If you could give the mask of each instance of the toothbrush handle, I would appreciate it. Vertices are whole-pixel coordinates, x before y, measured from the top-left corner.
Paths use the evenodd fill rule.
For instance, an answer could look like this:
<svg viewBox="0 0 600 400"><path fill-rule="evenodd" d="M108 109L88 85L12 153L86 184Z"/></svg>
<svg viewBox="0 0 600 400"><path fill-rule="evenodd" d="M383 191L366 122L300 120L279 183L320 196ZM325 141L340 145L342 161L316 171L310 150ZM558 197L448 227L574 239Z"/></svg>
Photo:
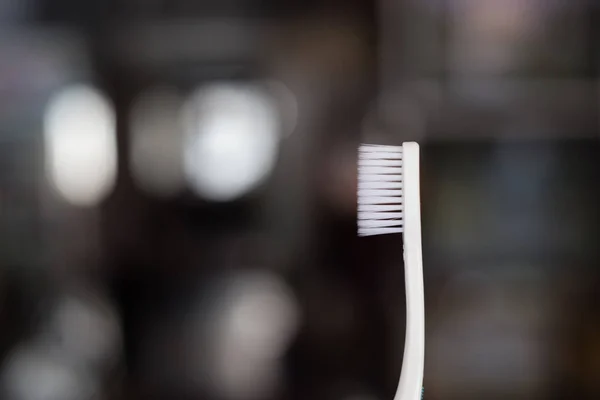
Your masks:
<svg viewBox="0 0 600 400"><path fill-rule="evenodd" d="M421 400L424 364L425 330L424 297L422 255L420 204L419 147L416 143L403 143L404 181L404 256L406 299L406 331L403 363L398 388L394 400Z"/></svg>

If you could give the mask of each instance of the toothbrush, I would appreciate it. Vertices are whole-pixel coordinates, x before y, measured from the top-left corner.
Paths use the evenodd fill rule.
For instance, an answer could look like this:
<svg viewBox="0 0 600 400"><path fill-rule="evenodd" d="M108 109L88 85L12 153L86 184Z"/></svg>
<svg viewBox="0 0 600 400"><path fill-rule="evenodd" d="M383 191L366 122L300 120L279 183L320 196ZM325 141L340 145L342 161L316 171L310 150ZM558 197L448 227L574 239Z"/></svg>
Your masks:
<svg viewBox="0 0 600 400"><path fill-rule="evenodd" d="M425 343L424 332L424 300L421 235L420 199L419 156L419 144L408 141L401 146L373 145L359 145L358 174L358 236L368 236L399 233L403 233L406 298L406 329L403 364L398 386L394 400L420 400L423 395L424 347Z"/></svg>

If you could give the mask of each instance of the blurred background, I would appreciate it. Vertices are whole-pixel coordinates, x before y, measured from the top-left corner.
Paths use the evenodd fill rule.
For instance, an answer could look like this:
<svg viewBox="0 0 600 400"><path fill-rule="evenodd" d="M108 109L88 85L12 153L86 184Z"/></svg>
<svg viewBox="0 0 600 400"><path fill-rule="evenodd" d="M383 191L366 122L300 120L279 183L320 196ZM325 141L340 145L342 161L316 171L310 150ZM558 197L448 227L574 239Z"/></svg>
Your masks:
<svg viewBox="0 0 600 400"><path fill-rule="evenodd" d="M600 399L600 64L600 3L589 0L0 0L0 398L10 400L195 400L389 400L394 394L402 361L405 309L401 236L356 238L356 149L360 142L397 144L410 139L421 142L426 306L425 399Z"/></svg>

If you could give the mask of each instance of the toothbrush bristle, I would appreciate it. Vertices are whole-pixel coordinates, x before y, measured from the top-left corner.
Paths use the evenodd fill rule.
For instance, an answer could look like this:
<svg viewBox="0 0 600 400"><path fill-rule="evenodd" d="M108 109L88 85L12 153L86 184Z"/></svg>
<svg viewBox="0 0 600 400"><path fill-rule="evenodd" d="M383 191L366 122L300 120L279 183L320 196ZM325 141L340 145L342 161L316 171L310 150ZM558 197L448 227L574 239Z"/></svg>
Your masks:
<svg viewBox="0 0 600 400"><path fill-rule="evenodd" d="M372 145L359 145L358 160L358 236L365 236L398 233L403 232L403 191L402 146Z"/></svg>

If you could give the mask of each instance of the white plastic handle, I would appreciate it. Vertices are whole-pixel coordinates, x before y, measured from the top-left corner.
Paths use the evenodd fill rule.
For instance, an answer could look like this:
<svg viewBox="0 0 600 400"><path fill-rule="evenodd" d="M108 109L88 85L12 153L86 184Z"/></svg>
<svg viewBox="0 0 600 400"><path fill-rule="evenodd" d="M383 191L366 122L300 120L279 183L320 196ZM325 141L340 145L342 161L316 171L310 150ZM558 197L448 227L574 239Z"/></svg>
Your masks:
<svg viewBox="0 0 600 400"><path fill-rule="evenodd" d="M420 186L420 168L419 145L413 142L403 143L404 210L404 259L407 313L406 318L406 331L403 363L398 386L394 400L421 400L424 366L425 328L424 295L422 257Z"/></svg>

